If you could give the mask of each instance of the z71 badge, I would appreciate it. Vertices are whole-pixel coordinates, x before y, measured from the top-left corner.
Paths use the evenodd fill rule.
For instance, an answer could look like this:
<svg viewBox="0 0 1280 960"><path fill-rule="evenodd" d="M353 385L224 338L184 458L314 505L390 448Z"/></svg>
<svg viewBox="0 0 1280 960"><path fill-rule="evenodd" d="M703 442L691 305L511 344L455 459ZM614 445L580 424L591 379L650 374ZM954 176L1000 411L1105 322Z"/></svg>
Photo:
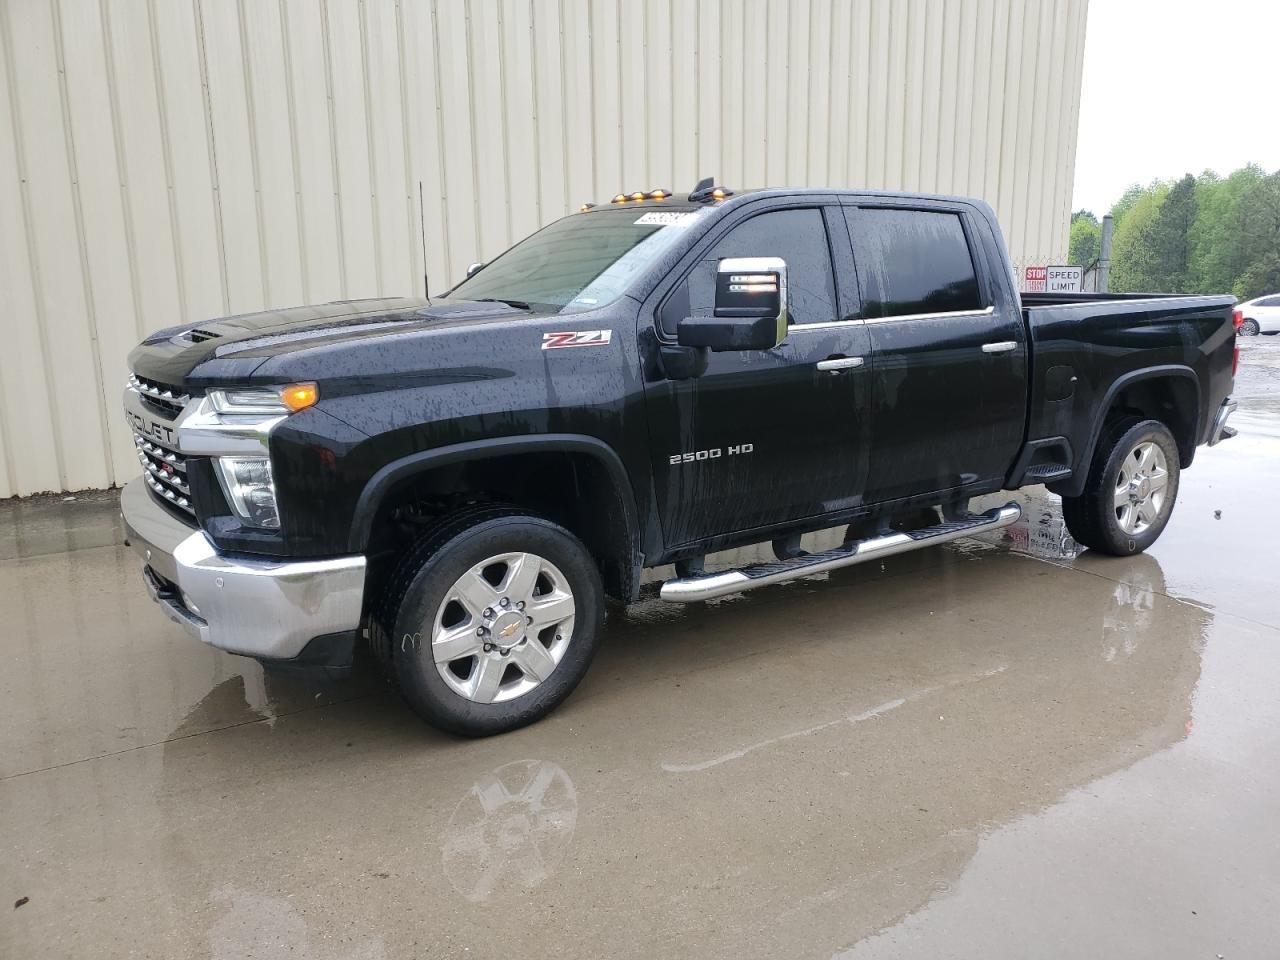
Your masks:
<svg viewBox="0 0 1280 960"><path fill-rule="evenodd" d="M589 331L543 333L542 350L578 347L587 347L608 345L611 340L611 330L587 330Z"/></svg>

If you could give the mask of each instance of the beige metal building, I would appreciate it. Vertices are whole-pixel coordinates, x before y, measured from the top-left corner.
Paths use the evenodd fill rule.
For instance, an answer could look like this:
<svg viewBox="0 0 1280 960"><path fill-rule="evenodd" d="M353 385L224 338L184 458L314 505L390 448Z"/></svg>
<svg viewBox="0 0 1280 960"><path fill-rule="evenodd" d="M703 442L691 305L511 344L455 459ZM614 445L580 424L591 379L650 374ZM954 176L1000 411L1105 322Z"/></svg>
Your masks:
<svg viewBox="0 0 1280 960"><path fill-rule="evenodd" d="M995 205L1017 262L1061 262L1066 250L1087 0L0 0L0 497L118 485L139 472L119 406L128 349L152 329L232 313L313 301L422 292L424 263L435 291L545 222L621 189L687 189L703 174L733 186L832 185L952 192L983 197Z"/></svg>

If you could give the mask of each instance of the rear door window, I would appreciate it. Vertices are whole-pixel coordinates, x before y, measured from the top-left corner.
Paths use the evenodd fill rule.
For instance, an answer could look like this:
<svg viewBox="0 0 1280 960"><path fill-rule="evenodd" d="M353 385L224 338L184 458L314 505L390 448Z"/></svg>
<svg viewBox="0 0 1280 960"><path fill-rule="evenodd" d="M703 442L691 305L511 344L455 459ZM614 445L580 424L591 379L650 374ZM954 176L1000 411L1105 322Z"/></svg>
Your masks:
<svg viewBox="0 0 1280 960"><path fill-rule="evenodd" d="M973 259L959 213L888 208L862 208L850 214L850 230L853 240L857 270L862 289L863 315L874 318L980 310L984 305Z"/></svg>

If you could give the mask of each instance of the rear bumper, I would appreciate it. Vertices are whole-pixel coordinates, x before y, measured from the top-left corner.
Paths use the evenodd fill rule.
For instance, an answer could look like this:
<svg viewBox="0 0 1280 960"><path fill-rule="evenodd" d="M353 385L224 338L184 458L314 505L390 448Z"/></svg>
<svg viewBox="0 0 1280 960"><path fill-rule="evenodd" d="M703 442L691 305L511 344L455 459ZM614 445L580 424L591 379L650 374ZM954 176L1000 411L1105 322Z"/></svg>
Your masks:
<svg viewBox="0 0 1280 960"><path fill-rule="evenodd" d="M202 642L230 652L267 660L294 660L313 639L339 634L353 634L360 625L367 562L362 555L292 562L237 559L221 555L204 533L171 515L150 496L141 477L125 485L121 495L121 511L130 545L143 558L146 587L166 616Z"/></svg>
<svg viewBox="0 0 1280 960"><path fill-rule="evenodd" d="M1227 425L1227 421L1237 408L1237 402L1233 399L1227 398L1221 404L1215 416L1210 432L1208 443L1209 447L1215 445L1221 441L1235 436L1237 431Z"/></svg>

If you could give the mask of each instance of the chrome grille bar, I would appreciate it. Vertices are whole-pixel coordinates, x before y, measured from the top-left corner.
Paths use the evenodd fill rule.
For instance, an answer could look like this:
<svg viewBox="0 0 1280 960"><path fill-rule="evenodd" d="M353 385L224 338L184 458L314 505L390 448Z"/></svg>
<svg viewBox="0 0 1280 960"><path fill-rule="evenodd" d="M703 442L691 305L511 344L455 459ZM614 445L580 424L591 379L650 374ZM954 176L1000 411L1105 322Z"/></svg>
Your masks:
<svg viewBox="0 0 1280 960"><path fill-rule="evenodd" d="M161 483L149 474L144 474L144 478L151 489L163 500L172 504L194 517L194 512L188 496L179 493Z"/></svg>
<svg viewBox="0 0 1280 960"><path fill-rule="evenodd" d="M139 459L146 471L157 480L175 489L184 495L189 496L190 490L186 482L178 478L176 471L168 472L152 463L145 455L140 455Z"/></svg>
<svg viewBox="0 0 1280 960"><path fill-rule="evenodd" d="M153 460L159 465L166 464L179 471L186 472L186 457L175 451L146 439L134 432L134 443L142 453Z"/></svg>
<svg viewBox="0 0 1280 960"><path fill-rule="evenodd" d="M131 375L129 383L132 387L145 396L183 406L190 400L190 395L175 387Z"/></svg>

